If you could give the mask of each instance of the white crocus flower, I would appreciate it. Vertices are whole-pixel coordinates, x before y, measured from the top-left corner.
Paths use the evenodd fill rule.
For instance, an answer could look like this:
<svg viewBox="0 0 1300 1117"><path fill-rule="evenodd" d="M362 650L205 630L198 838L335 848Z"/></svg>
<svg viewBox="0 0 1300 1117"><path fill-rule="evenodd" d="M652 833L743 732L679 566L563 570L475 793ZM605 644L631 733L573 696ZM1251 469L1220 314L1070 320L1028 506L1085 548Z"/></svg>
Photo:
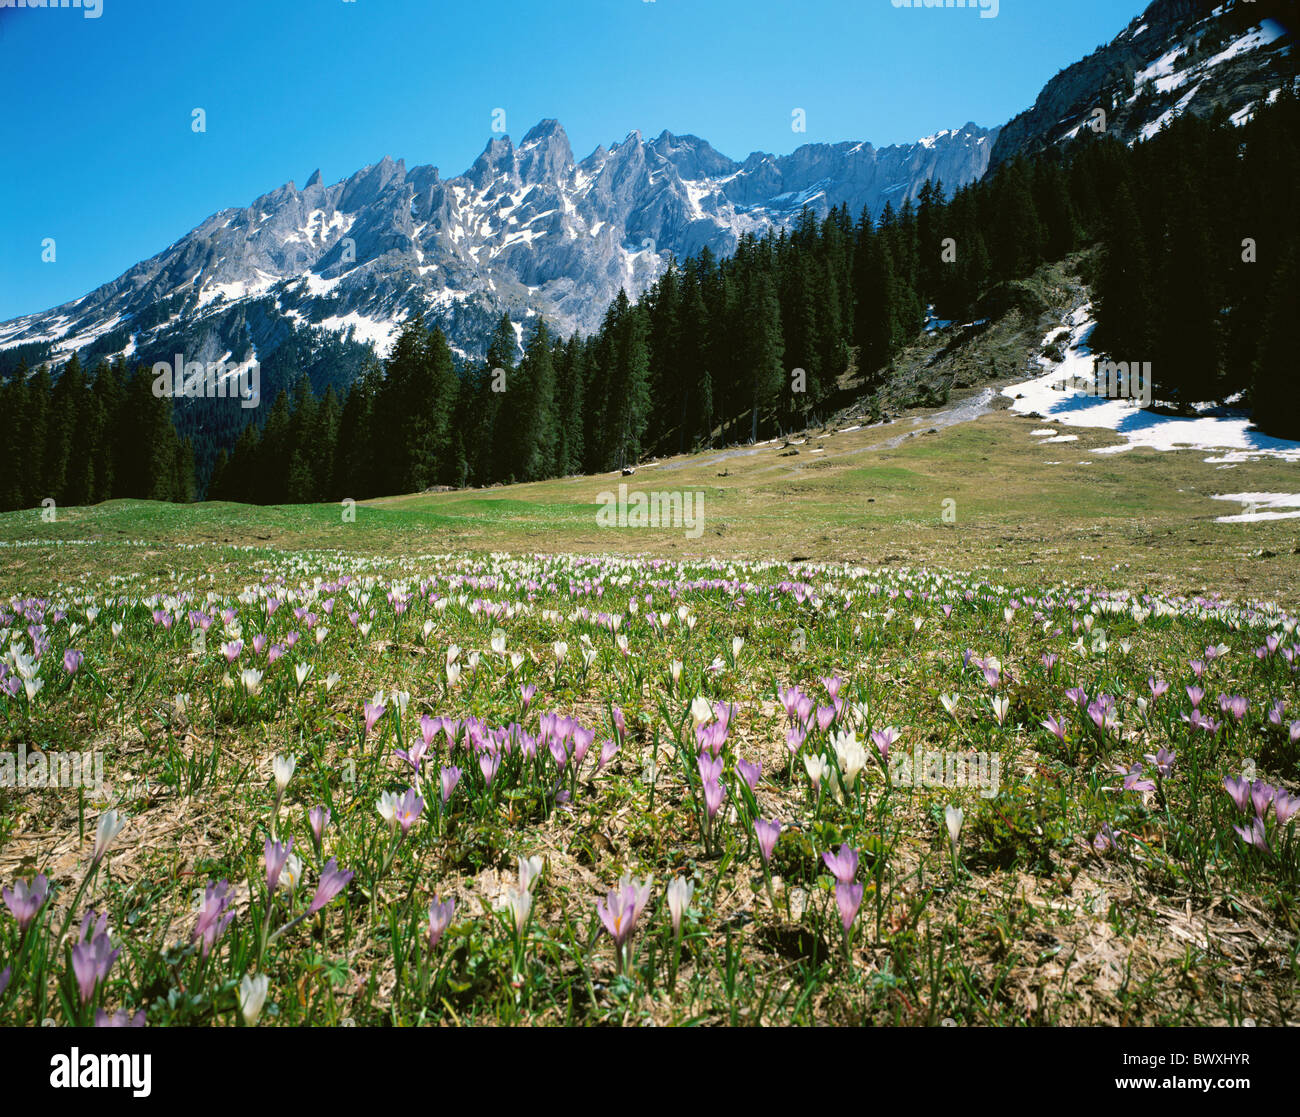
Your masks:
<svg viewBox="0 0 1300 1117"><path fill-rule="evenodd" d="M251 1027L256 1025L264 1005L269 987L269 978L263 974L252 976L245 974L238 988L238 997L241 1013L246 1024Z"/></svg>

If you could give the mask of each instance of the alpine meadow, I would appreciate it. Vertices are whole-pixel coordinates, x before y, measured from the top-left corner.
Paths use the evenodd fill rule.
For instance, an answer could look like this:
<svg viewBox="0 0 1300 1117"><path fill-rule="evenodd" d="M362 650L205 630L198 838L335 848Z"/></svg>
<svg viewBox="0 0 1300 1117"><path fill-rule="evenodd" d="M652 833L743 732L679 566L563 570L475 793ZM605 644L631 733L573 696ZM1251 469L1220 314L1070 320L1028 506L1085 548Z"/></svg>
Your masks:
<svg viewBox="0 0 1300 1117"><path fill-rule="evenodd" d="M184 1098L194 1065L163 1031L203 1026L267 1088L278 1078L248 1028L953 1026L964 1066L1006 1057L990 1028L1071 1027L1081 1097L1131 1090L1246 1090L1289 1072L1267 1031L1300 1023L1300 84L1297 0L1103 0L1091 5L744 0L506 0L492 12L403 0L0 5L1 87L24 111L0 126L13 167L0 192L0 1018L48 1085ZM1059 1089L1061 1040L1043 1038L1025 1052L1027 1088ZM901 1036L878 1051L905 1072L932 1064ZM86 1027L143 1028L103 1045Z"/></svg>

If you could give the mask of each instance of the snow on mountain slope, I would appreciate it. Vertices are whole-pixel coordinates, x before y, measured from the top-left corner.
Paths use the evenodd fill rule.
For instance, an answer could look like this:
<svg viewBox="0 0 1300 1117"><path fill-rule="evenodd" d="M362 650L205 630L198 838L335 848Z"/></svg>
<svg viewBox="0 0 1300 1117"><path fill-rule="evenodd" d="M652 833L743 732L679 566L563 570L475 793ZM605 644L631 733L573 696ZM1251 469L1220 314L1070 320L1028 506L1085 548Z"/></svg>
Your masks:
<svg viewBox="0 0 1300 1117"><path fill-rule="evenodd" d="M1129 143L1150 138L1183 111L1205 117L1222 107L1238 125L1248 119L1254 107L1298 81L1295 30L1300 24L1297 0L1156 0L1110 42L1049 80L1031 109L1018 115L1001 130L991 160L991 170L1014 158L1095 131L1096 110L1105 112L1105 134Z"/></svg>
<svg viewBox="0 0 1300 1117"><path fill-rule="evenodd" d="M529 131L517 147L505 136L493 138L466 173L444 181L436 168L385 159L327 187L317 171L301 190L291 182L241 208L220 211L157 255L77 301L0 324L0 348L50 341L56 361L79 349L92 359L131 351L140 359L169 358L180 334L193 360L230 349L240 356L274 351L292 326L317 326L386 348L406 318L418 311L442 326L458 352L476 355L503 309L518 321L540 313L557 332L592 331L622 286L635 298L668 264L708 246L719 256L732 252L741 235L795 222L805 204L821 215L844 202L855 217L864 206L878 214L888 200L899 206L933 176L954 189L982 176L997 134L969 124L913 144L877 149L866 143L811 144L779 157L757 152L736 163L697 137L664 133L649 142L636 132L576 163L562 126L548 119Z"/></svg>

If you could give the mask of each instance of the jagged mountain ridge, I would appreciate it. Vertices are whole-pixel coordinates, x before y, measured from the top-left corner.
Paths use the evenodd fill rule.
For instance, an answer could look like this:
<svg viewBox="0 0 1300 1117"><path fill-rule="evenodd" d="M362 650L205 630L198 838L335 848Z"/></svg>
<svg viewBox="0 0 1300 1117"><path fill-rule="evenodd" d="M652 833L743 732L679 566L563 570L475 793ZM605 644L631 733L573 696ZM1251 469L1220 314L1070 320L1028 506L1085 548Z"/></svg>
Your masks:
<svg viewBox="0 0 1300 1117"><path fill-rule="evenodd" d="M729 255L741 234L793 223L806 205L821 215L844 202L853 213L911 199L928 179L941 179L950 189L981 177L998 133L969 124L911 144L877 149L866 143L809 144L784 157L758 153L736 163L698 137L663 134L648 142L638 132L577 162L560 123L545 119L516 147L508 137L493 138L466 173L444 180L435 166L407 167L387 157L328 187L317 171L300 190L292 181L246 206L216 213L170 247L79 300L0 325L0 348L48 342L56 361L71 354L168 359L181 332L187 358L207 361L263 358L296 327L319 326L386 346L403 320L417 307L440 324L463 355L478 355L495 317L508 310L516 322L540 313L561 333L593 330L622 286L635 296L663 272L671 255L682 259L707 245L718 255Z"/></svg>
<svg viewBox="0 0 1300 1117"><path fill-rule="evenodd" d="M1300 3L1295 0L1155 0L1108 43L1059 73L1044 86L1033 107L1017 115L1001 129L989 164L992 171L1019 155L1030 155L1046 147L1069 142L1089 128L1097 108L1104 110L1106 134L1128 143L1150 138L1168 121L1185 112L1206 117L1220 108L1241 124L1259 104L1297 81L1296 30L1300 25Z"/></svg>

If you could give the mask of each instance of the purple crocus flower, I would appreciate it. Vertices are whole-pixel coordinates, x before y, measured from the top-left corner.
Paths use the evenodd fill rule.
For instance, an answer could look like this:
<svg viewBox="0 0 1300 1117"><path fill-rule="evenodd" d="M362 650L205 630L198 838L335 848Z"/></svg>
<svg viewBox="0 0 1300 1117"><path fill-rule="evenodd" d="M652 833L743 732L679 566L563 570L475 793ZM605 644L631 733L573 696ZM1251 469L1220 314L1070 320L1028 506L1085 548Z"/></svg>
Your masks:
<svg viewBox="0 0 1300 1117"><path fill-rule="evenodd" d="M332 901L346 886L353 876L353 871L340 871L334 858L330 858L322 871L318 886L308 909L308 915L319 911Z"/></svg>
<svg viewBox="0 0 1300 1117"><path fill-rule="evenodd" d="M1225 777L1223 785L1237 807L1243 814L1249 814L1251 805L1251 789L1250 782L1243 778Z"/></svg>
<svg viewBox="0 0 1300 1117"><path fill-rule="evenodd" d="M743 759L737 759L736 768L738 772L752 791L756 791L761 774L761 763L753 764Z"/></svg>
<svg viewBox="0 0 1300 1117"><path fill-rule="evenodd" d="M701 753L697 759L697 765L702 783L707 783L718 780L723 770L723 761L721 757L712 757Z"/></svg>
<svg viewBox="0 0 1300 1117"><path fill-rule="evenodd" d="M79 942L73 946L71 953L74 974L79 987L83 1004L89 1003L94 994L96 986L104 980L120 952L112 947L107 930L107 914L99 915L97 919L93 910L88 910L82 920Z"/></svg>
<svg viewBox="0 0 1300 1117"><path fill-rule="evenodd" d="M520 687L520 692L523 712L527 711L536 692L536 686L531 683Z"/></svg>
<svg viewBox="0 0 1300 1117"><path fill-rule="evenodd" d="M1094 838L1092 844L1094 849L1099 853L1104 853L1118 846L1118 839L1110 824L1106 822Z"/></svg>
<svg viewBox="0 0 1300 1117"><path fill-rule="evenodd" d="M823 861L839 883L844 884L851 884L855 877L858 865L858 853L845 842L839 848L838 852L833 854L829 850L823 853Z"/></svg>
<svg viewBox="0 0 1300 1117"><path fill-rule="evenodd" d="M703 790L708 817L711 821L719 811L727 790L720 782L715 779L704 781Z"/></svg>
<svg viewBox="0 0 1300 1117"><path fill-rule="evenodd" d="M858 912L863 897L864 889L862 884L839 882L836 886L835 895L841 918L844 931L847 934Z"/></svg>
<svg viewBox="0 0 1300 1117"><path fill-rule="evenodd" d="M1174 762L1176 758L1176 753L1162 746L1155 755L1145 753L1145 758L1157 771L1162 779L1167 779L1171 776Z"/></svg>
<svg viewBox="0 0 1300 1117"><path fill-rule="evenodd" d="M1248 826L1234 826L1234 829L1243 842L1262 851L1268 851L1269 847L1263 822L1260 818L1256 816Z"/></svg>
<svg viewBox="0 0 1300 1117"><path fill-rule="evenodd" d="M422 740L414 743L409 750L398 749L393 751L396 757L407 762L412 769L414 777L418 779L419 773L423 758L429 747L426 741Z"/></svg>
<svg viewBox="0 0 1300 1117"><path fill-rule="evenodd" d="M206 958L223 934L235 915L235 911L228 911L230 900L228 882L224 879L218 882L209 882L205 889L205 893L192 934L191 939L202 939L201 956Z"/></svg>
<svg viewBox="0 0 1300 1117"><path fill-rule="evenodd" d="M501 763L501 753L490 750L484 750L478 757L479 766L485 780L486 785L489 789Z"/></svg>
<svg viewBox="0 0 1300 1117"><path fill-rule="evenodd" d="M595 738L595 730L582 727L575 727L573 734L572 758L575 769L581 766Z"/></svg>
<svg viewBox="0 0 1300 1117"><path fill-rule="evenodd" d="M365 735L369 736L375 725L386 711L386 706L382 704L373 704L367 701L364 705L364 713Z"/></svg>
<svg viewBox="0 0 1300 1117"><path fill-rule="evenodd" d="M450 924L457 903L454 898L442 902L440 896L436 895L430 905L428 911L428 919L427 940L430 951L434 949Z"/></svg>
<svg viewBox="0 0 1300 1117"><path fill-rule="evenodd" d="M396 819L401 828L403 837L407 836L411 827L423 811L424 801L417 793L414 788L410 788L398 801L396 815Z"/></svg>
<svg viewBox="0 0 1300 1117"><path fill-rule="evenodd" d="M597 911L601 921L621 953L622 948L634 932L637 913L633 889L617 888L609 891L605 900L597 902Z"/></svg>
<svg viewBox="0 0 1300 1117"><path fill-rule="evenodd" d="M1205 695L1203 688L1196 686L1190 686L1186 688L1186 692L1194 708L1198 708Z"/></svg>
<svg viewBox="0 0 1300 1117"><path fill-rule="evenodd" d="M1117 772L1124 776L1123 789L1127 791L1150 791L1155 789L1154 782L1145 778L1144 768L1141 762L1136 762L1129 767L1118 765L1113 766Z"/></svg>
<svg viewBox="0 0 1300 1117"><path fill-rule="evenodd" d="M617 754L621 746L616 740L608 739L602 742L601 749L596 770L598 772L602 770Z"/></svg>
<svg viewBox="0 0 1300 1117"><path fill-rule="evenodd" d="M328 826L331 815L330 810L319 805L308 811L308 818L314 842L318 855L320 850L324 830Z"/></svg>
<svg viewBox="0 0 1300 1117"><path fill-rule="evenodd" d="M1262 819L1265 815L1274 798L1276 789L1263 781L1257 780L1251 784L1251 801L1257 817Z"/></svg>
<svg viewBox="0 0 1300 1117"><path fill-rule="evenodd" d="M3 889L3 901L13 914L18 924L20 932L25 931L35 918L48 895L48 879L42 874L38 874L30 884L23 880L17 880L12 888Z"/></svg>
<svg viewBox="0 0 1300 1117"><path fill-rule="evenodd" d="M83 661L83 653L79 650L69 648L65 650L63 661L64 667L69 676L75 676L79 669Z"/></svg>
<svg viewBox="0 0 1300 1117"><path fill-rule="evenodd" d="M1046 729L1063 743L1065 739L1065 724L1053 715L1049 715L1041 724Z"/></svg>
<svg viewBox="0 0 1300 1117"><path fill-rule="evenodd" d="M1285 825L1300 809L1300 796L1292 795L1280 787L1275 793L1273 804L1278 825Z"/></svg>
<svg viewBox="0 0 1300 1117"><path fill-rule="evenodd" d="M888 762L890 746L898 739L898 730L892 726L871 733L871 741L877 749L883 761Z"/></svg>
<svg viewBox="0 0 1300 1117"><path fill-rule="evenodd" d="M288 838L287 843L274 842L268 837L264 844L264 860L268 893L274 893L278 888L280 875L287 861L293 845L293 837Z"/></svg>
<svg viewBox="0 0 1300 1117"><path fill-rule="evenodd" d="M444 766L441 770L440 776L441 788L441 804L446 805L454 791L461 777L461 769L456 766Z"/></svg>
<svg viewBox="0 0 1300 1117"><path fill-rule="evenodd" d="M755 833L764 863L769 863L770 859L781 830L781 822L774 820L770 821L756 820L754 824Z"/></svg>
<svg viewBox="0 0 1300 1117"><path fill-rule="evenodd" d="M1169 688L1169 684L1165 681L1152 676L1147 679L1147 684L1151 692L1153 700L1157 700L1167 692Z"/></svg>

